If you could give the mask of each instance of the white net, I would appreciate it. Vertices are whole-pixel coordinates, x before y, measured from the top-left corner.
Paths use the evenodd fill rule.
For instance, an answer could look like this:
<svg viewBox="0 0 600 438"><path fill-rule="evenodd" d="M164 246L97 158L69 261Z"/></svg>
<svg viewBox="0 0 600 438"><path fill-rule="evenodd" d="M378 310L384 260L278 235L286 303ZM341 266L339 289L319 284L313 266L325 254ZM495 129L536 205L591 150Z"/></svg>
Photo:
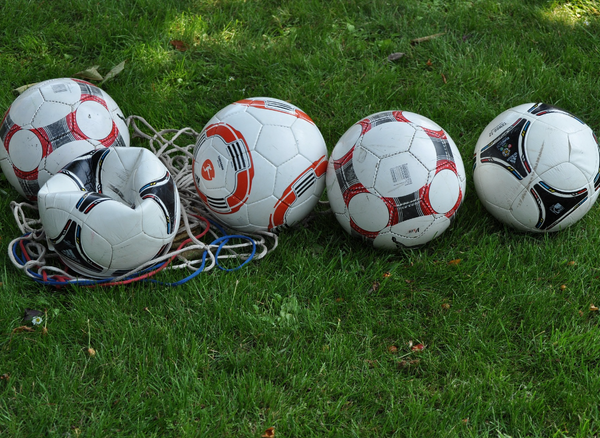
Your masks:
<svg viewBox="0 0 600 438"><path fill-rule="evenodd" d="M121 276L100 280L86 277L68 270L61 262L57 254L49 250L36 205L28 202L10 202L13 213L22 235L9 244L9 256L13 264L33 279L41 283L58 286L76 284L85 286L122 284L149 279L162 270L183 270L185 277L173 283L166 283L173 285L181 284L202 272L208 271L216 267L229 271L241 268L252 260L261 259L277 247L278 239L276 234L268 232L236 234L215 220L201 202L194 186L192 168L193 150L198 133L191 128L155 130L144 118L133 115L126 120L133 137L141 138L148 142L147 147L160 159L170 172L177 186L180 195L182 216L179 230L169 253L146 263Z"/></svg>

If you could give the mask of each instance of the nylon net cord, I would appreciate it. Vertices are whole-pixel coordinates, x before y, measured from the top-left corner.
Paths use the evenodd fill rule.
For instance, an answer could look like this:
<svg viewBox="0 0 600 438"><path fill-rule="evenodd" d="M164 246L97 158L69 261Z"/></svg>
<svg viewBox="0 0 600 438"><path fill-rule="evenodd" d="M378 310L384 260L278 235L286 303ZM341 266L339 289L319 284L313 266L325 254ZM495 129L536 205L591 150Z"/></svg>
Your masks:
<svg viewBox="0 0 600 438"><path fill-rule="evenodd" d="M278 246L278 237L275 233L267 232L246 233L242 236L223 239L222 233L217 233L215 229L233 233L215 219L201 201L195 189L192 170L193 151L198 133L190 128L157 130L140 116L132 115L125 120L134 138L140 138L147 141L147 146L161 161L171 174L179 191L181 206L181 217L180 226L169 253L154 259L122 275L103 282L109 284L132 279L153 267L172 260L164 269L171 270L208 271L216 267L223 269L220 263L228 259L236 259L244 264L250 259L259 261ZM70 271L64 267L57 254L48 248L45 235L35 203L11 201L11 207L15 220L22 234L9 244L9 257L14 265L36 280L49 277L60 279L60 284L97 284L99 279L89 278ZM15 250L19 246L25 257L18 257ZM205 241L215 242L220 239L220 244L205 243ZM195 236L207 233L201 240ZM188 243L177 249L186 239Z"/></svg>

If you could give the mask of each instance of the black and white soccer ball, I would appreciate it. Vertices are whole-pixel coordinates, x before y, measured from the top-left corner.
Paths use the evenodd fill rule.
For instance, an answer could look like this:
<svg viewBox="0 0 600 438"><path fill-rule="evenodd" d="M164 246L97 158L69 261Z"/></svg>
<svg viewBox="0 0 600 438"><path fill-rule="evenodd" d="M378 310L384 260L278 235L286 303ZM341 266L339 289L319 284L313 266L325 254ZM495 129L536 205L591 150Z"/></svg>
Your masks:
<svg viewBox="0 0 600 438"><path fill-rule="evenodd" d="M541 233L561 230L575 223L589 211L598 197L600 185L600 157L597 138L589 126L567 111L542 103L527 103L502 112L485 127L476 144L474 156L474 183L479 199L488 211L500 221L522 231Z"/></svg>
<svg viewBox="0 0 600 438"><path fill-rule="evenodd" d="M40 217L49 247L56 252L64 263L80 274L94 278L113 277L127 272L166 253L170 247L179 227L180 217L180 200L177 188L169 172L162 162L149 150L137 147L112 147L95 150L77 158L48 180L38 193L38 205Z"/></svg>
<svg viewBox="0 0 600 438"><path fill-rule="evenodd" d="M0 127L0 164L7 179L18 192L30 200L35 200L39 189L50 177L75 158L90 151L111 146L129 146L130 140L129 133L122 113L115 101L104 91L88 82L77 79L60 78L48 80L32 86L16 98L5 114Z"/></svg>
<svg viewBox="0 0 600 438"><path fill-rule="evenodd" d="M447 132L428 118L414 113L401 111L384 111L369 116L350 127L343 135L335 146L330 158L326 176L327 193L331 207L338 221L347 232L370 243L376 248L393 249L423 245L444 232L450 225L465 196L466 176L460 152Z"/></svg>

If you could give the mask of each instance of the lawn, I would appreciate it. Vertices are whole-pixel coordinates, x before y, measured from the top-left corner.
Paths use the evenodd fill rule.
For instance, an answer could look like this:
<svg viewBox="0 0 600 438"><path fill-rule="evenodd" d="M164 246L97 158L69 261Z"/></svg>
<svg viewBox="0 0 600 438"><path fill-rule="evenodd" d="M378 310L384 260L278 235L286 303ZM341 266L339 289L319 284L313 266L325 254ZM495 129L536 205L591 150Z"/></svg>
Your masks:
<svg viewBox="0 0 600 438"><path fill-rule="evenodd" d="M501 111L526 102L547 102L571 111L600 134L600 4L592 0L471 0L333 0L329 1L221 0L102 0L0 0L0 111L4 112L15 98L17 87L56 77L71 77L95 65L103 76L124 60L125 70L102 85L126 114L142 116L157 129L190 127L199 132L216 111L241 98L270 95L301 107L318 124L330 152L349 125L374 112L397 109L423 114L445 128L459 147L467 172L466 198L451 229L422 248L391 253L374 250L344 232L331 213L318 215L305 226L281 232L276 250L232 273L213 269L178 287L146 283L93 289L76 286L57 289L37 284L11 264L6 245L20 233L8 204L20 197L2 175L0 205L1 262L0 285L0 435L14 437L197 436L274 437L592 437L600 435L600 242L598 206L567 230L545 235L517 233L489 216L475 194L471 168L473 149L482 129ZM20 330L26 308L43 311L44 323L31 331ZM182 272L159 273L162 281L177 281ZM148 146L144 139L133 139L133 146Z"/></svg>

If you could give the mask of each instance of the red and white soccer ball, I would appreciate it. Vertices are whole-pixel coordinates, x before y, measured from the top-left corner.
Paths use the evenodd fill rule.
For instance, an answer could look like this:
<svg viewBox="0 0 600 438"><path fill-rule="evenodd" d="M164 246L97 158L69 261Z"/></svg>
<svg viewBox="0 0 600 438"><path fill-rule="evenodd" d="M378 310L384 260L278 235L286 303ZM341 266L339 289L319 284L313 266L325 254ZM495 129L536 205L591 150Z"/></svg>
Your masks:
<svg viewBox="0 0 600 438"><path fill-rule="evenodd" d="M376 248L393 249L423 245L444 232L449 226L464 198L466 185L466 176L460 152L451 138L440 126L427 118L411 112L395 111L386 111L371 115L355 124L346 131L335 146L330 158L326 176L327 192L331 207L338 221L347 232L370 243Z"/></svg>
<svg viewBox="0 0 600 438"><path fill-rule="evenodd" d="M234 229L247 232L262 231L273 231L296 224L307 216L316 205L324 189L327 164L327 151L325 142L318 128L308 115L294 105L278 99L258 97L241 100L225 107L209 120L198 138L194 152L193 172L196 189L204 203L219 220Z"/></svg>
<svg viewBox="0 0 600 438"><path fill-rule="evenodd" d="M19 193L31 200L35 200L40 187L52 176L78 156L97 149L112 146L129 146L130 141L129 134L123 115L117 104L106 92L87 82L76 79L61 78L48 80L32 86L16 98L5 114L0 127L0 164L7 179Z"/></svg>
<svg viewBox="0 0 600 438"><path fill-rule="evenodd" d="M495 218L519 230L538 233L558 231L575 223L589 211L598 198L600 185L600 157L597 139L589 126L568 112L545 103L526 103L504 111L488 124L480 136L475 148L474 184L480 201Z"/></svg>

